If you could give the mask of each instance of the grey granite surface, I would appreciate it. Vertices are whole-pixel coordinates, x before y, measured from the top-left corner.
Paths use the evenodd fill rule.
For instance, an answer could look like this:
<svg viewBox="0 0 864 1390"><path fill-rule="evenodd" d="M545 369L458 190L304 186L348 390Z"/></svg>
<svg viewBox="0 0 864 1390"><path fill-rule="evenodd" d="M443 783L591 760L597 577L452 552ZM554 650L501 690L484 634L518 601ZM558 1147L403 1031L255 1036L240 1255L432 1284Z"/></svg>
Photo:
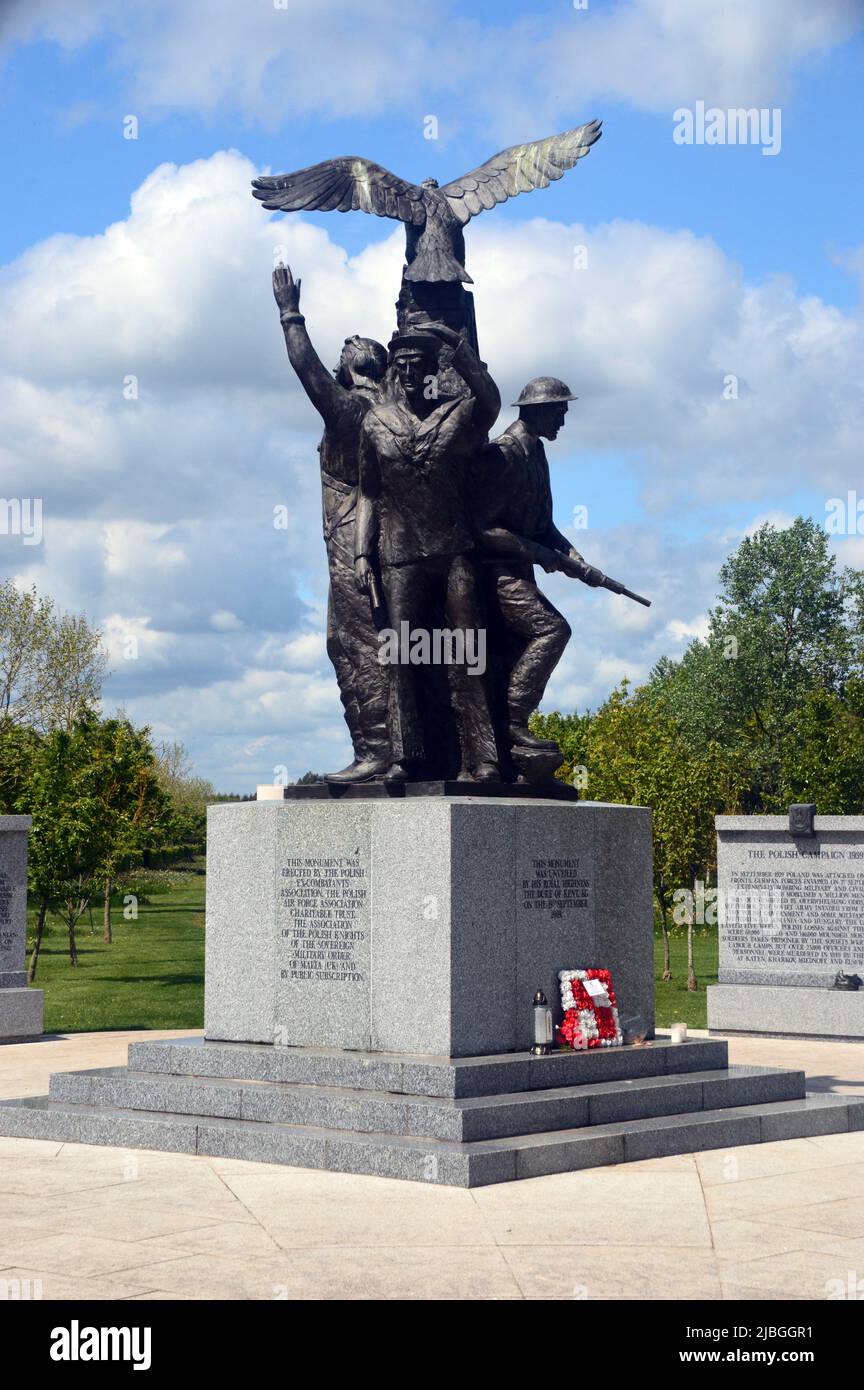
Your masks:
<svg viewBox="0 0 864 1390"><path fill-rule="evenodd" d="M129 1066L140 1072L353 1087L423 1096L466 1097L575 1086L640 1077L714 1070L727 1067L728 1045L721 1039L689 1039L679 1046L658 1038L642 1046L559 1052L538 1058L522 1053L463 1058L369 1053L310 1048L306 1049L213 1042L195 1037L131 1043L129 1047Z"/></svg>
<svg viewBox="0 0 864 1390"><path fill-rule="evenodd" d="M864 1039L864 990L848 992L820 988L789 986L719 984L707 988L708 1028L721 1033L752 1032L785 1036L845 1039Z"/></svg>
<svg viewBox="0 0 864 1390"><path fill-rule="evenodd" d="M205 1031L211 1037L272 1044L275 1039L276 1007L275 977L277 932L276 835L283 803L224 803L208 807L207 826L206 931L205 954Z"/></svg>
<svg viewBox="0 0 864 1390"><path fill-rule="evenodd" d="M321 801L302 803L286 801L277 815L274 891L276 896L275 999L275 1042L280 1045L319 1045L364 1049L369 1046L370 1035L372 842L373 824L370 803Z"/></svg>
<svg viewBox="0 0 864 1390"><path fill-rule="evenodd" d="M278 1163L467 1187L648 1158L864 1128L864 1102L847 1096L820 1095L797 1100L633 1120L588 1127L464 1143L406 1136L338 1131L326 1128L257 1123L240 1119L173 1116L52 1102L46 1097L0 1103L0 1135L226 1156L260 1162Z"/></svg>
<svg viewBox="0 0 864 1390"><path fill-rule="evenodd" d="M31 816L0 816L0 1041L22 1040L40 1035L43 1030L43 994L41 990L27 988L25 968L28 834Z"/></svg>
<svg viewBox="0 0 864 1390"><path fill-rule="evenodd" d="M51 1102L179 1116L202 1116L215 1119L255 1121L269 1125L314 1127L365 1134L375 1133L468 1142L608 1125L613 1122L735 1107L777 1100L794 1100L804 1096L804 1073L770 1068L746 1067L660 1075L558 1088L464 1098L417 1096L344 1087L176 1076L117 1068L55 1074L50 1081Z"/></svg>
<svg viewBox="0 0 864 1390"><path fill-rule="evenodd" d="M864 816L816 816L814 836L791 835L786 816L721 816L717 817L718 863L719 985L709 989L709 1027L718 1031L769 1032L807 1036L860 1036L864 1012L832 1001L831 987L838 971L864 974Z"/></svg>
<svg viewBox="0 0 864 1390"><path fill-rule="evenodd" d="M21 1041L37 1037L43 1033L43 993L40 989L12 988L0 989L0 1041Z"/></svg>
<svg viewBox="0 0 864 1390"><path fill-rule="evenodd" d="M533 1040L533 995L541 987L560 1019L558 970L596 965L611 969L621 1015L639 1038L653 1034L653 1011L650 813L643 809L527 798L417 796L400 799L278 801L212 806L208 821L207 940L205 1027L208 1039L462 1057L525 1050Z"/></svg>

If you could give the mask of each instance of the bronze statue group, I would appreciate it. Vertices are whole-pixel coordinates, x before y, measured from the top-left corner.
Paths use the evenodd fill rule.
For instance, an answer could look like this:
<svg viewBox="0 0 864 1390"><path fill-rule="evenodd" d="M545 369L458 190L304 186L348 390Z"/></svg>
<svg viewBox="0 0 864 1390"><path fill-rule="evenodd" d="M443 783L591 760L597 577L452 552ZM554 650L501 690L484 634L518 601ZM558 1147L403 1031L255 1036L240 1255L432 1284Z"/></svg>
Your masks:
<svg viewBox="0 0 864 1390"><path fill-rule="evenodd" d="M544 782L562 762L556 743L534 737L527 724L570 637L570 626L534 582L535 565L637 597L587 563L554 524L548 464L542 440L555 440L574 396L562 380L547 375L528 382L515 403L519 417L491 444L488 437L502 407L498 390L478 351L472 296L465 288L463 224L483 208L561 176L600 136L596 121L548 140L507 150L442 190L433 179L413 186L366 160L342 157L290 175L255 179L254 193L269 209L362 209L406 223L406 261L397 308L397 329L386 348L368 337L348 337L332 374L324 367L311 342L300 306L300 284L283 264L274 270L273 285L291 365L325 425L319 447L325 540L330 578L326 650L334 666L355 757L348 767L326 775L330 784L399 783L454 779L482 784ZM450 656L443 664L417 664L401 641L396 660L382 636L447 633ZM486 662L470 664L465 651L477 649L476 634L483 633Z"/></svg>

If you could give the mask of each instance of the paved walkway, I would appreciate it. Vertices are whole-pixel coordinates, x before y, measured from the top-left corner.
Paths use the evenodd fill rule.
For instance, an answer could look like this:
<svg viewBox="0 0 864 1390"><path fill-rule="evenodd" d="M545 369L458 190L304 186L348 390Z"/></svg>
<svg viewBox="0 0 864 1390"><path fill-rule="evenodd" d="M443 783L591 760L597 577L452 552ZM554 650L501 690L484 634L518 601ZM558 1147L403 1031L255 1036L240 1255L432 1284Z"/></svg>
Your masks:
<svg viewBox="0 0 864 1390"><path fill-rule="evenodd" d="M227 1160L0 1138L0 1296L17 1293L19 1279L48 1299L550 1299L824 1299L864 1282L864 1132L663 1159L466 1191ZM28 1044L0 1046L0 1096L44 1093L50 1071L125 1063L127 1041L176 1033L62 1036ZM768 1039L732 1039L732 1061L804 1067L814 1088L864 1092L864 1044L801 1043Z"/></svg>

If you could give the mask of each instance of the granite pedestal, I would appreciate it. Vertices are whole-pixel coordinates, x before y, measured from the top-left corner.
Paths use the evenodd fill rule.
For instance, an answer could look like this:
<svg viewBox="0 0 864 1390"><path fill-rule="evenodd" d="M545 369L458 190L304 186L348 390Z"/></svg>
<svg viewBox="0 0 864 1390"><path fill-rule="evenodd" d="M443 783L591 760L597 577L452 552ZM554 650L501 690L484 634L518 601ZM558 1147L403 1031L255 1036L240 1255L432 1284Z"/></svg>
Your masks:
<svg viewBox="0 0 864 1390"><path fill-rule="evenodd" d="M640 809L521 795L513 788L482 797L443 785L434 790L337 796L317 787L304 796L212 807L208 825L206 1037L131 1044L128 1067L55 1075L47 1096L0 1103L0 1134L195 1153L468 1187L699 1150L864 1128L864 1104L845 1096L806 1096L803 1072L728 1066L726 1041L697 1039L678 1044L654 1040L650 812ZM537 987L558 1002L557 970L595 964L611 968L627 1043L621 1047L531 1055L532 999Z"/></svg>
<svg viewBox="0 0 864 1390"><path fill-rule="evenodd" d="M18 1041L41 1035L43 1026L43 994L41 990L27 988L25 965L27 885L27 839L31 821L30 816L0 816L0 1042L12 1040Z"/></svg>
<svg viewBox="0 0 864 1390"><path fill-rule="evenodd" d="M812 834L793 833L787 816L717 816L718 859L719 984L708 988L708 1026L714 1032L853 1039L864 1038L864 990L844 992L833 987L838 971L864 976L864 816L814 816Z"/></svg>
<svg viewBox="0 0 864 1390"><path fill-rule="evenodd" d="M638 808L539 799L445 796L321 800L317 799L220 804L209 809L205 1029L207 1039L454 1056L501 1053L528 1048L533 1040L532 998L540 988L557 1007L559 969L601 965L611 969L626 1031L643 1039L653 1034L652 900L650 811Z"/></svg>

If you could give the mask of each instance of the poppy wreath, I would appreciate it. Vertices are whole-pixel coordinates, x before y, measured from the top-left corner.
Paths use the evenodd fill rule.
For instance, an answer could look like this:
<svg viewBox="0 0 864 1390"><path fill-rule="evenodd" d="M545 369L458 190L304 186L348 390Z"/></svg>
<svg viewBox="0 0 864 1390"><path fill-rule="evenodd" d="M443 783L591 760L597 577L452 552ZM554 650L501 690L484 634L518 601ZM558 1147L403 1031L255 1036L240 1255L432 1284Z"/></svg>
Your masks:
<svg viewBox="0 0 864 1390"><path fill-rule="evenodd" d="M622 1045L623 1041L616 999L609 970L604 969L559 971L562 1005L564 1012L563 1022L557 1028L561 1044L574 1050L581 1050ZM589 989L585 984L595 980L598 986Z"/></svg>

